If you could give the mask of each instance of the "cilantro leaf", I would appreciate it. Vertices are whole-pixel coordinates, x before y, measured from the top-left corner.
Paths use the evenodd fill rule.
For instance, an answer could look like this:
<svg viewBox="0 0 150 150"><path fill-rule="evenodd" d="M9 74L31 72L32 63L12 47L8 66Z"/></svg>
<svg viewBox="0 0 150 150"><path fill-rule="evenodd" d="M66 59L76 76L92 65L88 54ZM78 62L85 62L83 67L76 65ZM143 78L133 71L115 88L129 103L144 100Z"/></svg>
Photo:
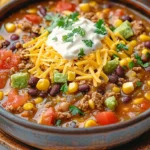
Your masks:
<svg viewBox="0 0 150 150"><path fill-rule="evenodd" d="M73 42L73 35L75 34L71 33L67 33L69 34L62 36L62 40L65 42Z"/></svg>
<svg viewBox="0 0 150 150"><path fill-rule="evenodd" d="M60 90L65 93L66 92L68 91L68 87L66 82L65 84L61 86Z"/></svg>
<svg viewBox="0 0 150 150"><path fill-rule="evenodd" d="M73 116L79 114L79 115L83 115L85 114L81 111L83 110L81 110L77 107L73 105L69 107L69 110Z"/></svg>
<svg viewBox="0 0 150 150"><path fill-rule="evenodd" d="M83 28L79 27L78 28L74 28L72 32L75 34L75 33L80 34L83 38L85 35L85 30Z"/></svg>
<svg viewBox="0 0 150 150"><path fill-rule="evenodd" d="M80 20L78 18L79 13L77 12L75 12L69 15L69 19L72 19L74 21Z"/></svg>
<svg viewBox="0 0 150 150"><path fill-rule="evenodd" d="M92 47L93 46L93 42L90 40L83 40L83 41L86 45L88 47Z"/></svg>
<svg viewBox="0 0 150 150"><path fill-rule="evenodd" d="M142 61L141 56L140 57L137 53L133 56L136 58L137 62L137 64L138 64L143 67L146 68L150 66L150 62L148 62L144 64Z"/></svg>
<svg viewBox="0 0 150 150"><path fill-rule="evenodd" d="M109 27L111 31L114 31L116 28L113 26L111 26Z"/></svg>
<svg viewBox="0 0 150 150"><path fill-rule="evenodd" d="M117 51L118 52L122 50L128 50L128 47L124 44L120 43L116 45Z"/></svg>
<svg viewBox="0 0 150 150"><path fill-rule="evenodd" d="M105 20L101 19L95 24L95 26L97 29L96 28L95 33L104 35L108 33L107 32L106 29L104 25L104 21Z"/></svg>
<svg viewBox="0 0 150 150"><path fill-rule="evenodd" d="M119 56L115 54L113 54L112 57L113 59L118 58L119 58Z"/></svg>
<svg viewBox="0 0 150 150"><path fill-rule="evenodd" d="M57 120L55 125L57 126L61 126L60 125L62 121L63 120L58 119L60 120Z"/></svg>
<svg viewBox="0 0 150 150"><path fill-rule="evenodd" d="M137 88L138 87L142 86L142 82L138 81L136 83Z"/></svg>
<svg viewBox="0 0 150 150"><path fill-rule="evenodd" d="M58 40L57 37L53 37L55 38L52 38L52 40L57 41Z"/></svg>
<svg viewBox="0 0 150 150"><path fill-rule="evenodd" d="M79 59L85 55L84 50L85 49L81 48L79 53L78 54L78 59Z"/></svg>
<svg viewBox="0 0 150 150"><path fill-rule="evenodd" d="M129 61L129 65L128 63L130 69L132 69L135 65L135 64L132 60L130 63Z"/></svg>

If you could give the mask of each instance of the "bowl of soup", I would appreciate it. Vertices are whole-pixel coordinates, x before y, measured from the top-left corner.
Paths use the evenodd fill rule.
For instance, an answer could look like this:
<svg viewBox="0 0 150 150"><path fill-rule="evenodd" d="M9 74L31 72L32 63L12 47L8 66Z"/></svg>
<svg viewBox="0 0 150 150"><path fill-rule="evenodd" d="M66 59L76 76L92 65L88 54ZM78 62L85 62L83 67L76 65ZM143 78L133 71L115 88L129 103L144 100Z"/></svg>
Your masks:
<svg viewBox="0 0 150 150"><path fill-rule="evenodd" d="M20 2L16 0L9 3L1 8L0 35L0 129L15 138L27 144L37 148L46 149L54 148L55 149L104 149L113 147L127 142L137 137L150 129L150 75L150 23L148 19L149 15L148 7L138 2L126 2L119 4L123 1L114 2L110 1L103 2L95 1L82 2L77 0L67 1L31 1L25 0Z"/></svg>

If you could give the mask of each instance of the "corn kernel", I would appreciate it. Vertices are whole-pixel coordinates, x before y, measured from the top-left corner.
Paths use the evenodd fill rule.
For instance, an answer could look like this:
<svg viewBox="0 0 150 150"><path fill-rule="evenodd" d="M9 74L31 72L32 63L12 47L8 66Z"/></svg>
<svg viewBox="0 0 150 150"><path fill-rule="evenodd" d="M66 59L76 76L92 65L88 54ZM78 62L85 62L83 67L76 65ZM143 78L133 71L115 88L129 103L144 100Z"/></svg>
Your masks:
<svg viewBox="0 0 150 150"><path fill-rule="evenodd" d="M4 40L3 36L0 35L0 40Z"/></svg>
<svg viewBox="0 0 150 150"><path fill-rule="evenodd" d="M96 121L95 121L91 119L89 120L87 120L84 125L85 128L96 126L97 126L97 125Z"/></svg>
<svg viewBox="0 0 150 150"><path fill-rule="evenodd" d="M111 11L110 10L109 8L105 8L105 10L104 8L102 12L106 14L107 14Z"/></svg>
<svg viewBox="0 0 150 150"><path fill-rule="evenodd" d="M16 27L14 23L7 23L5 26L6 31L9 32L14 32L16 29Z"/></svg>
<svg viewBox="0 0 150 150"><path fill-rule="evenodd" d="M100 17L102 13L98 11L97 13L96 11L96 15L99 17Z"/></svg>
<svg viewBox="0 0 150 150"><path fill-rule="evenodd" d="M91 109L95 109L95 102L94 104L93 100L89 100L88 102L89 106Z"/></svg>
<svg viewBox="0 0 150 150"><path fill-rule="evenodd" d="M68 81L73 81L74 80L76 76L75 72L69 71L68 72Z"/></svg>
<svg viewBox="0 0 150 150"><path fill-rule="evenodd" d="M142 34L142 35L139 36L139 38L142 42L149 41L150 40L150 36Z"/></svg>
<svg viewBox="0 0 150 150"><path fill-rule="evenodd" d="M77 92L78 88L78 83L74 82L70 83L69 82L68 91L69 93L73 93Z"/></svg>
<svg viewBox="0 0 150 150"><path fill-rule="evenodd" d="M147 100L150 100L150 91L149 91L144 94L144 95Z"/></svg>
<svg viewBox="0 0 150 150"><path fill-rule="evenodd" d="M150 80L148 80L147 83L148 86L150 86Z"/></svg>
<svg viewBox="0 0 150 150"><path fill-rule="evenodd" d="M128 65L128 63L126 59L121 59L123 60L120 60L119 64L120 62L120 66L123 66L121 67L126 66Z"/></svg>
<svg viewBox="0 0 150 150"><path fill-rule="evenodd" d="M126 73L126 77L131 78L132 77L136 77L136 72L131 70L130 70Z"/></svg>
<svg viewBox="0 0 150 150"><path fill-rule="evenodd" d="M1 90L0 92L0 101L3 99L4 95L4 94Z"/></svg>
<svg viewBox="0 0 150 150"><path fill-rule="evenodd" d="M114 26L117 27L119 26L123 23L122 20L119 19L118 18L115 22Z"/></svg>
<svg viewBox="0 0 150 150"><path fill-rule="evenodd" d="M148 49L144 48L142 51L142 54L146 54L145 55L149 52Z"/></svg>
<svg viewBox="0 0 150 150"><path fill-rule="evenodd" d="M130 46L135 47L137 45L137 41L136 40L132 40L130 43Z"/></svg>
<svg viewBox="0 0 150 150"><path fill-rule="evenodd" d="M120 88L118 87L113 87L112 90L113 92L118 93L120 92Z"/></svg>
<svg viewBox="0 0 150 150"><path fill-rule="evenodd" d="M43 100L43 98L41 97L36 97L38 98L34 99L35 103L38 104L42 102Z"/></svg>
<svg viewBox="0 0 150 150"><path fill-rule="evenodd" d="M98 5L96 1L90 1L89 4L91 7L94 7Z"/></svg>
<svg viewBox="0 0 150 150"><path fill-rule="evenodd" d="M38 90L48 90L48 89L50 85L50 83L48 79L40 79L37 84L36 87Z"/></svg>
<svg viewBox="0 0 150 150"><path fill-rule="evenodd" d="M80 10L84 12L89 12L90 10L90 5L87 3L83 3L79 5Z"/></svg>
<svg viewBox="0 0 150 150"><path fill-rule="evenodd" d="M133 104L141 104L143 102L144 98L137 98L133 100Z"/></svg>
<svg viewBox="0 0 150 150"><path fill-rule="evenodd" d="M23 109L26 110L31 110L35 107L34 106L32 103L28 102L29 103L25 103L23 106Z"/></svg>
<svg viewBox="0 0 150 150"><path fill-rule="evenodd" d="M125 107L122 109L127 112L129 111L129 108Z"/></svg>
<svg viewBox="0 0 150 150"><path fill-rule="evenodd" d="M33 8L26 10L27 13L33 14L37 12L37 9Z"/></svg>
<svg viewBox="0 0 150 150"><path fill-rule="evenodd" d="M134 84L131 82L128 82L124 83L122 87L122 90L125 94L129 94L133 92L134 90Z"/></svg>
<svg viewBox="0 0 150 150"><path fill-rule="evenodd" d="M132 61L130 57L127 57L126 59L128 63Z"/></svg>

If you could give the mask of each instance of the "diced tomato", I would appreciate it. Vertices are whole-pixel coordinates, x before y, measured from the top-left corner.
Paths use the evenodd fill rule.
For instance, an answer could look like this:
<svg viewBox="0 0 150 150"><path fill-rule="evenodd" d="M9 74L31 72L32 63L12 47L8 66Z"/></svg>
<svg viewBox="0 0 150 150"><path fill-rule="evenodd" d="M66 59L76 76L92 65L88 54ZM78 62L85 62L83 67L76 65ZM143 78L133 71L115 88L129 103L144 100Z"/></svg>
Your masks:
<svg viewBox="0 0 150 150"><path fill-rule="evenodd" d="M39 24L42 20L43 19L39 16L34 14L27 14L29 15L25 15L25 18L35 24Z"/></svg>
<svg viewBox="0 0 150 150"><path fill-rule="evenodd" d="M62 12L66 10L73 11L71 12L75 11L76 7L76 5L72 3L69 2L59 1L56 6L55 11L60 12Z"/></svg>
<svg viewBox="0 0 150 150"><path fill-rule="evenodd" d="M13 89L9 92L8 97L8 98L2 105L5 107L9 107L10 105L13 109L17 109L18 107L23 105L29 98L29 96L27 94L23 95L19 95L18 90L17 89Z"/></svg>
<svg viewBox="0 0 150 150"><path fill-rule="evenodd" d="M106 125L110 124L117 123L119 120L115 113L110 111L105 111L107 112L98 112L95 117L98 124L102 125Z"/></svg>
<svg viewBox="0 0 150 150"><path fill-rule="evenodd" d="M4 88L6 84L8 78L9 70L0 70L0 89Z"/></svg>
<svg viewBox="0 0 150 150"><path fill-rule="evenodd" d="M148 101L144 100L141 104L141 107L143 111L144 111L150 108L150 103Z"/></svg>
<svg viewBox="0 0 150 150"><path fill-rule="evenodd" d="M53 125L55 121L56 117L56 113L53 107L51 107L43 113L41 119L40 123L44 125Z"/></svg>
<svg viewBox="0 0 150 150"><path fill-rule="evenodd" d="M115 16L116 16L120 17L124 15L124 11L121 9L117 9L115 12Z"/></svg>
<svg viewBox="0 0 150 150"><path fill-rule="evenodd" d="M16 66L20 63L20 59L18 55L17 54L13 54L11 50L0 50L0 69L9 69L13 67L18 67Z"/></svg>

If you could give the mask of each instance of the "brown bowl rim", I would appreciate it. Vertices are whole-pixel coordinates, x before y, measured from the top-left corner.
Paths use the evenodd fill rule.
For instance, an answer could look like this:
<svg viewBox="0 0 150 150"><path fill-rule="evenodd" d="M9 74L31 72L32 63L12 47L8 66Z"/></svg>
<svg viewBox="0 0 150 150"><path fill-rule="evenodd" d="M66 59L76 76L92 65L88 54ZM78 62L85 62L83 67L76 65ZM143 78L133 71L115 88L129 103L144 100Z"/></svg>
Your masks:
<svg viewBox="0 0 150 150"><path fill-rule="evenodd" d="M118 123L105 126L100 126L89 128L73 128L59 127L47 126L34 123L26 120L11 113L0 107L0 116L14 123L24 127L39 131L46 132L61 134L86 134L101 133L116 130L127 127L133 125L142 121L150 116L150 109L147 110L138 116L127 121L121 122ZM13 8L24 3L24 2L28 2L29 0L15 0L11 1L2 7L0 7L0 18L9 11ZM143 12L146 12L148 17L150 14L149 7L135 0L129 1L131 0L128 0L126 1L133 5L134 4L136 3L138 7L139 8L143 10ZM35 0L30 0L30 2L33 1ZM119 0L121 1L123 0Z"/></svg>

